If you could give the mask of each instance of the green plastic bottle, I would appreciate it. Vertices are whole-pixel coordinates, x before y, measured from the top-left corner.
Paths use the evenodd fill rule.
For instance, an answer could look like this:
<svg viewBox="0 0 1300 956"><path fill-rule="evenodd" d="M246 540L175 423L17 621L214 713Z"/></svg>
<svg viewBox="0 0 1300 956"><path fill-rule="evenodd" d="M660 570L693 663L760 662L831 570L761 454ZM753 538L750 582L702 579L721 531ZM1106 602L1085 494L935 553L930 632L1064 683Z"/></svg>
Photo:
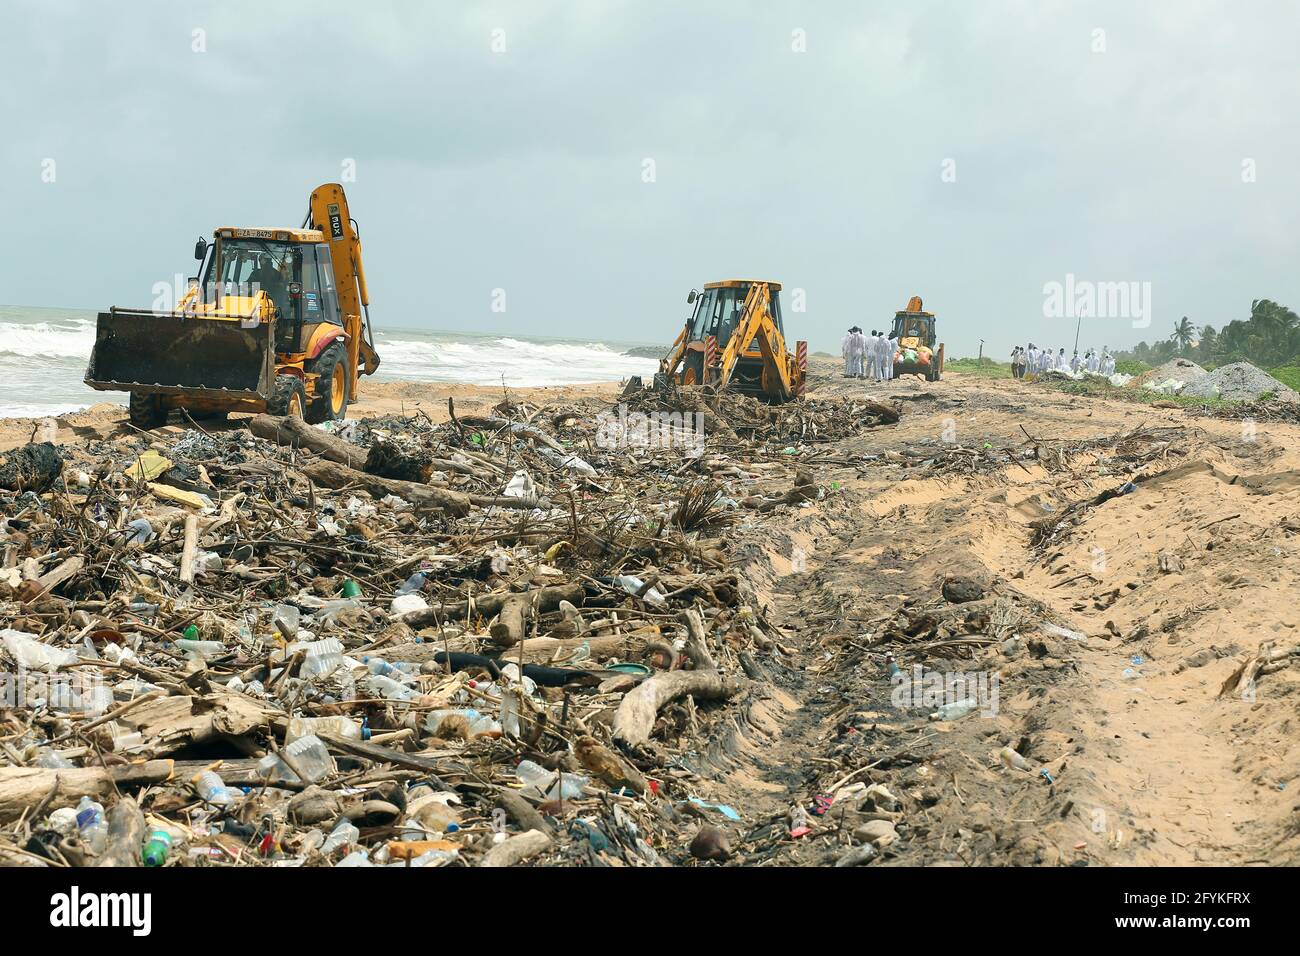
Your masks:
<svg viewBox="0 0 1300 956"><path fill-rule="evenodd" d="M360 587L355 581L349 580L344 583L341 594L343 598L354 598L360 596Z"/></svg>
<svg viewBox="0 0 1300 956"><path fill-rule="evenodd" d="M165 865L172 843L171 835L167 831L161 830L156 830L151 832L148 840L142 850L141 857L143 865L147 867L159 867Z"/></svg>

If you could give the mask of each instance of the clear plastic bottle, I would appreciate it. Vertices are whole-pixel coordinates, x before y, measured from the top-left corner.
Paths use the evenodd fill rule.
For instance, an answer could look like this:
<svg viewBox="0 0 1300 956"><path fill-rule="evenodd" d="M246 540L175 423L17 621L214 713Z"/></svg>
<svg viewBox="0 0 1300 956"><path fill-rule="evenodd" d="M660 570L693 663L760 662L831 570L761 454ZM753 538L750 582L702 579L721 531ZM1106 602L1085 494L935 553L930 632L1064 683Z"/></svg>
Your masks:
<svg viewBox="0 0 1300 956"><path fill-rule="evenodd" d="M175 641L176 648L188 657L203 659L218 656L227 652L227 648L223 643L215 641L208 641L182 639Z"/></svg>
<svg viewBox="0 0 1300 956"><path fill-rule="evenodd" d="M302 662L299 673L304 680L311 680L327 677L343 665L344 659L342 653L333 652L315 654L309 653Z"/></svg>
<svg viewBox="0 0 1300 956"><path fill-rule="evenodd" d="M49 748L42 748L35 761L35 766L51 769L67 769L75 767L73 763L57 751Z"/></svg>
<svg viewBox="0 0 1300 956"><path fill-rule="evenodd" d="M82 841L96 854L102 852L107 839L107 826L102 805L87 796L83 796L77 807L77 825Z"/></svg>
<svg viewBox="0 0 1300 956"><path fill-rule="evenodd" d="M943 705L934 713L930 715L930 719L938 721L952 721L966 716L980 707L978 700L972 698Z"/></svg>
<svg viewBox="0 0 1300 956"><path fill-rule="evenodd" d="M422 571L418 571L413 574L396 590L395 594L398 596L415 593L421 591L427 581L427 575Z"/></svg>
<svg viewBox="0 0 1300 956"><path fill-rule="evenodd" d="M620 575L613 580L628 593L635 596L644 585L644 581L634 575ZM663 606L666 602L666 596L655 587L650 587L640 598L653 606Z"/></svg>
<svg viewBox="0 0 1300 956"><path fill-rule="evenodd" d="M522 760L516 769L516 776L524 785L524 793L550 800L559 799L577 799L591 780L586 776L550 771L530 760Z"/></svg>
<svg viewBox="0 0 1300 956"><path fill-rule="evenodd" d="M386 676L401 681L413 681L419 678L419 666L408 662L397 662L391 663L379 657L364 657L363 660L371 674Z"/></svg>
<svg viewBox="0 0 1300 956"><path fill-rule="evenodd" d="M311 717L291 717L284 741L289 744L300 738L321 733L346 739L355 740L364 740L363 727L359 722L345 716L335 716Z"/></svg>
<svg viewBox="0 0 1300 956"><path fill-rule="evenodd" d="M415 694L410 686L383 675L372 675L367 680L367 686L376 696L386 699L391 699L405 701L411 700Z"/></svg>
<svg viewBox="0 0 1300 956"><path fill-rule="evenodd" d="M300 769L313 782L321 779L334 771L335 765L326 745L313 733L299 738L286 745L284 749L294 766Z"/></svg>
<svg viewBox="0 0 1300 956"><path fill-rule="evenodd" d="M226 806L235 802L242 794L238 790L226 786L220 776L215 771L209 770L196 775L191 781L200 798L205 802L214 806Z"/></svg>
<svg viewBox="0 0 1300 956"><path fill-rule="evenodd" d="M352 824L350 820L344 818L339 821L320 847L321 853L328 855L340 848L350 846L358 840L360 835L359 829Z"/></svg>

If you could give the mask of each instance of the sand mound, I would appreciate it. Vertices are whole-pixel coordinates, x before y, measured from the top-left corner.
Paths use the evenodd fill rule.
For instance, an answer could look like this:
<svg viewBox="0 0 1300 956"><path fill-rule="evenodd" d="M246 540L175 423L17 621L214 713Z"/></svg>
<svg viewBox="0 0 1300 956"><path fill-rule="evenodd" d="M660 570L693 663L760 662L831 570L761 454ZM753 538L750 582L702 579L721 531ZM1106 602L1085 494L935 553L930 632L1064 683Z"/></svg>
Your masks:
<svg viewBox="0 0 1300 956"><path fill-rule="evenodd" d="M1220 367L1187 385L1180 394L1185 396L1219 398L1230 401L1257 401L1265 392L1271 392L1280 400L1293 402L1300 401L1300 395L1260 369L1246 362L1240 362Z"/></svg>
<svg viewBox="0 0 1300 956"><path fill-rule="evenodd" d="M1135 377L1127 383L1127 387L1141 387L1148 384L1158 384L1172 379L1186 383L1190 383L1208 374L1205 369L1190 360L1179 358L1165 363L1160 366Z"/></svg>

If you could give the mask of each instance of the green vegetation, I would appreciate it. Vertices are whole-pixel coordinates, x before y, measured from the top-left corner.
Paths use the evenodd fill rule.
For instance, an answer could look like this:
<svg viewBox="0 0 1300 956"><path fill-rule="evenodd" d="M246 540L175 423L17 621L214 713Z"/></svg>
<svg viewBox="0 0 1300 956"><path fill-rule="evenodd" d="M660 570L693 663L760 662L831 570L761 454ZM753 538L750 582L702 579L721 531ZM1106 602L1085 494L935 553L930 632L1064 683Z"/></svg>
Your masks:
<svg viewBox="0 0 1300 956"><path fill-rule="evenodd" d="M1300 391L1300 366L1292 365L1287 365L1269 370L1269 374L1291 389Z"/></svg>
<svg viewBox="0 0 1300 956"><path fill-rule="evenodd" d="M1125 364L1131 360L1153 368L1177 357L1189 358L1207 369L1243 361L1264 369L1277 366L1293 366L1300 357L1300 317L1289 308L1271 300L1261 299L1252 301L1249 318L1232 320L1219 331L1207 323L1198 330L1189 318L1185 316L1175 323L1168 338L1149 345L1144 341L1130 351L1117 353L1117 370L1126 371Z"/></svg>
<svg viewBox="0 0 1300 956"><path fill-rule="evenodd" d="M1143 361L1129 359L1116 361L1116 372L1134 376L1140 375L1152 369L1154 367Z"/></svg>
<svg viewBox="0 0 1300 956"><path fill-rule="evenodd" d="M1013 378L1010 364L997 362L987 357L981 362L975 358L964 358L945 360L944 371L954 371L967 375L984 378L1001 379Z"/></svg>
<svg viewBox="0 0 1300 956"><path fill-rule="evenodd" d="M1116 387L1101 379L1091 379L1079 381L1048 379L1042 383L1047 387L1073 395L1117 399L1137 404L1152 405L1158 402L1171 402L1184 407L1224 408L1239 404L1218 398L1166 395L1143 388Z"/></svg>

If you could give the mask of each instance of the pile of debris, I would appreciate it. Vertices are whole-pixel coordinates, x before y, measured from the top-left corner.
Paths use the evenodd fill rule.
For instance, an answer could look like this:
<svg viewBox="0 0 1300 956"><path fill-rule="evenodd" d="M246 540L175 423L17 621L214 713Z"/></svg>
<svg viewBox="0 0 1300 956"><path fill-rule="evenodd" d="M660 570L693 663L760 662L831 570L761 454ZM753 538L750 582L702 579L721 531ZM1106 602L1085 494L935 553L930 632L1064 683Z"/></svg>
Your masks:
<svg viewBox="0 0 1300 956"><path fill-rule="evenodd" d="M1205 369L1190 360L1177 358L1133 378L1127 383L1127 387L1142 388L1167 394L1176 394L1189 384L1207 375Z"/></svg>
<svg viewBox="0 0 1300 956"><path fill-rule="evenodd" d="M1195 397L1218 398L1227 401L1255 402L1265 397L1288 403L1300 402L1300 395L1270 375L1247 362L1239 362L1220 367L1186 385L1178 394Z"/></svg>
<svg viewBox="0 0 1300 956"><path fill-rule="evenodd" d="M730 566L725 530L826 495L806 465L812 442L898 417L890 405L809 403L782 409L682 389L677 408L629 398L643 412L707 411L711 424L696 454L672 419L645 444L628 441L626 409L595 401L538 407L505 401L484 416L391 418L311 427L299 420L258 416L242 427L170 437L138 435L58 449L32 446L13 456L15 480L0 483L0 661L7 683L0 708L0 862L12 865L507 865L516 863L649 866L723 857L683 821L696 781L678 758L693 736L746 696L757 658L781 654L780 633Z"/></svg>

